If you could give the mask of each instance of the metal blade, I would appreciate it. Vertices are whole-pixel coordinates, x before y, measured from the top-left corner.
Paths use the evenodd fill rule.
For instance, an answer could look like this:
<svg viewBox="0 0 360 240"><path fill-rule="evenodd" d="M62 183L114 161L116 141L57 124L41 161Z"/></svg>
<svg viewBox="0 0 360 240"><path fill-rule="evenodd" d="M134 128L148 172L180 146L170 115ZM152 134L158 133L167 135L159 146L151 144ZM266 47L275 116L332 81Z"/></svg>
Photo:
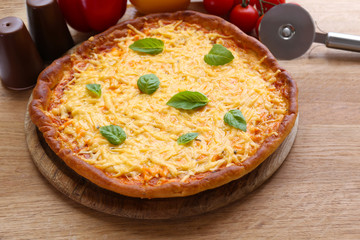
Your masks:
<svg viewBox="0 0 360 240"><path fill-rule="evenodd" d="M276 58L281 59L288 60L296 58L304 54L309 49L313 42L315 37L315 25L309 13L303 7L293 4L280 4L270 9L264 16L261 22L259 32L259 38L261 42L265 44Z"/></svg>

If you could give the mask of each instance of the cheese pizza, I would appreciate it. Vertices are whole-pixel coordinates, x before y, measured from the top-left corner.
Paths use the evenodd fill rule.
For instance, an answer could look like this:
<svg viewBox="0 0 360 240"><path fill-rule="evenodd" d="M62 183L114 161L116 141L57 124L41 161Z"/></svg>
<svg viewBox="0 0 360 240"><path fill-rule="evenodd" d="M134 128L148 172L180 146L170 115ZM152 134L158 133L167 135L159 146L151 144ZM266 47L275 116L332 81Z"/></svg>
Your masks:
<svg viewBox="0 0 360 240"><path fill-rule="evenodd" d="M142 198L159 198L187 196L220 186L239 178L253 170L271 154L287 136L294 124L297 114L297 86L286 71L280 67L272 55L261 43L245 34L228 22L220 18L191 11L182 12L149 15L119 24L81 44L72 53L55 61L40 74L29 109L31 118L43 135L49 146L68 166L87 179L99 186L123 195Z"/></svg>

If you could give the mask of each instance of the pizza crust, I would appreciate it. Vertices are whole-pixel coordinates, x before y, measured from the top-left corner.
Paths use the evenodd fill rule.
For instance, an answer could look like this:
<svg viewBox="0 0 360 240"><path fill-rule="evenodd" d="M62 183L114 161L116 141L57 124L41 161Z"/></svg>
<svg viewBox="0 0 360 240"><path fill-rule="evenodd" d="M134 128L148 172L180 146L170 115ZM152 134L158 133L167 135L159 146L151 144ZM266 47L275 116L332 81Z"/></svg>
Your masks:
<svg viewBox="0 0 360 240"><path fill-rule="evenodd" d="M93 37L81 44L74 50L75 54L86 56L92 51L106 51L114 46L114 39L126 36L127 32L127 25L130 24L141 31L145 22L151 22L160 20L167 21L182 20L186 22L197 24L207 29L217 29L222 35L233 35L237 41L238 46L254 52L260 57L267 56L262 63L274 71L280 70L276 77L279 84L286 85L284 95L289 101L288 113L283 120L278 130L278 135L273 135L265 140L256 153L238 165L221 168L215 171L202 173L191 176L186 182L182 182L178 178L160 185L142 185L132 180L125 178L111 178L107 174L77 157L59 138L59 134L48 116L44 113L48 106L51 93L62 78L64 70L72 69L71 60L69 54L55 61L39 75L38 82L33 92L33 99L29 106L30 117L34 123L43 134L48 145L66 164L80 175L101 187L127 196L143 198L157 198L180 197L191 195L210 189L218 187L243 176L252 171L277 149L290 132L296 120L298 108L297 101L297 88L296 84L287 72L279 66L276 60L265 46L258 41L242 32L238 28L221 18L192 11L181 11L174 13L165 13L149 15L120 23L104 32Z"/></svg>

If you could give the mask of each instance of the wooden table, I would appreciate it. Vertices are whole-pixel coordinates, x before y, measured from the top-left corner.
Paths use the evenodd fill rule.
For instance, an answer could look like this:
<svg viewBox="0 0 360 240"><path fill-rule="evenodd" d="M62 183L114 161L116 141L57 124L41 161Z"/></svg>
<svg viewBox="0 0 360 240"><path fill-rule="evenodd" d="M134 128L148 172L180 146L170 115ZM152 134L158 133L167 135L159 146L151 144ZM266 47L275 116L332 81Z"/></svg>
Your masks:
<svg viewBox="0 0 360 240"><path fill-rule="evenodd" d="M300 119L297 138L290 154L281 168L263 186L240 201L218 210L203 215L175 220L137 220L117 217L94 211L67 198L50 185L34 166L25 141L24 122L26 107L31 91L14 92L0 86L0 239L172 239L252 239L256 238L285 239L360 239L360 67L360 53L355 53L331 49L315 44L305 55L295 60L281 62L298 83ZM356 0L337 1L333 0L324 1L302 0L301 3L310 13L322 30L360 35L360 2ZM20 17L27 23L25 4L23 0L2 0L0 6L0 18L12 15Z"/></svg>

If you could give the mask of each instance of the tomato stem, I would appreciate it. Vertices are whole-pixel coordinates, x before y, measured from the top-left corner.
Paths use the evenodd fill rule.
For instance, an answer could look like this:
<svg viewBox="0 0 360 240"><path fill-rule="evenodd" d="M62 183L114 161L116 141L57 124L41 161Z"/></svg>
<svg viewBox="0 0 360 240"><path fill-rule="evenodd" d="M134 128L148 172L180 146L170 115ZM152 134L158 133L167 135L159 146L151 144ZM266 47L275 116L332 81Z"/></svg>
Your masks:
<svg viewBox="0 0 360 240"><path fill-rule="evenodd" d="M242 4L241 4L243 8L245 8L249 5L250 1L251 0L242 0Z"/></svg>
<svg viewBox="0 0 360 240"><path fill-rule="evenodd" d="M264 0L258 0L259 4L260 4L259 15L261 16L265 14L265 10L267 10L266 11L270 9L266 9L264 8L264 4L266 4L270 5L275 6L282 3L281 2L280 0L277 0L278 3L271 2Z"/></svg>
<svg viewBox="0 0 360 240"><path fill-rule="evenodd" d="M279 5L278 4L270 2L263 0L258 0L261 2L275 6L275 5Z"/></svg>
<svg viewBox="0 0 360 240"><path fill-rule="evenodd" d="M263 1L264 0L259 0L260 8L260 16L264 15Z"/></svg>

